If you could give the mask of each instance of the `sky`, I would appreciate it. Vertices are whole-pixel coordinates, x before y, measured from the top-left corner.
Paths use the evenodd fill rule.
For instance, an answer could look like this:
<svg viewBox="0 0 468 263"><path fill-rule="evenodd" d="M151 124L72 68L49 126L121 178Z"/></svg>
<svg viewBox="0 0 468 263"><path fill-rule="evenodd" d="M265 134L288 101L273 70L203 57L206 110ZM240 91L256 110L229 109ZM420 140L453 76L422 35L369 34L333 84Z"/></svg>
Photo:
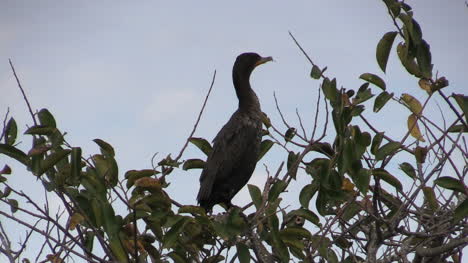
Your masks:
<svg viewBox="0 0 468 263"><path fill-rule="evenodd" d="M355 1L334 0L324 1L238 1L227 3L219 1L194 1L181 3L177 1L39 1L2 0L0 4L0 115L4 116L8 108L22 132L32 123L7 61L12 59L33 109L47 108L54 114L59 128L67 133L66 139L74 146L81 146L86 157L98 152L98 147L91 141L97 137L114 145L121 177L126 170L151 168L151 157L157 152L159 157L178 154L193 126L211 82L213 71L217 72L215 84L195 136L211 141L238 105L231 79L232 64L239 53L250 51L273 57L275 61L257 68L251 78L252 86L260 99L262 108L277 126L284 130L274 103L273 92L277 95L282 111L291 124L298 126L294 111L299 110L307 128L311 129L319 83L309 77L311 66L287 33L292 32L317 65L328 68L327 74L337 78L339 86L357 89L363 82L358 76L366 72L378 74L386 81L388 90L398 95L409 93L422 100L427 96L418 88L417 80L404 71L393 50L385 74L379 68L375 59L375 47L383 34L395 29L382 1L369 0ZM415 18L422 27L424 38L430 43L434 68L451 81L446 93L466 93L466 72L468 57L468 8L462 0L407 0L414 10ZM177 171L170 175L171 185L168 190L173 198L184 204L194 204L198 186L199 169L187 172ZM390 102L381 112L385 118L369 112L367 117L381 130L397 135L405 130L408 112ZM43 195L34 178L8 158L0 156L0 165L9 164L14 170L8 182L26 192L31 192L39 198ZM265 163L274 172L286 155L281 149L274 149L259 163L250 183L261 185L266 179ZM193 146L189 146L182 159L205 157ZM245 188L233 201L241 206L249 201ZM31 138L24 136L19 147L27 152ZM12 223L7 229L11 233L25 230ZM299 191L304 182L299 180L292 188ZM433 108L434 116L441 117L440 110ZM0 210L8 209L2 202Z"/></svg>

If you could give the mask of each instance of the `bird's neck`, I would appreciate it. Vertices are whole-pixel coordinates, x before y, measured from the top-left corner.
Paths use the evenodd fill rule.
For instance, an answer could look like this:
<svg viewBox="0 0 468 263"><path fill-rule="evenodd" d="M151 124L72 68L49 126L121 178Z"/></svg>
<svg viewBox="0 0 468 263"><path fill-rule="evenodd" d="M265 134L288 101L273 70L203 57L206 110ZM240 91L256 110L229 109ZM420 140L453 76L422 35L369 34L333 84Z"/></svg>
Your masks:
<svg viewBox="0 0 468 263"><path fill-rule="evenodd" d="M256 94L252 89L250 85L249 78L240 78L236 76L233 79L236 92L239 102L239 110L244 111L260 111L260 104L258 98Z"/></svg>

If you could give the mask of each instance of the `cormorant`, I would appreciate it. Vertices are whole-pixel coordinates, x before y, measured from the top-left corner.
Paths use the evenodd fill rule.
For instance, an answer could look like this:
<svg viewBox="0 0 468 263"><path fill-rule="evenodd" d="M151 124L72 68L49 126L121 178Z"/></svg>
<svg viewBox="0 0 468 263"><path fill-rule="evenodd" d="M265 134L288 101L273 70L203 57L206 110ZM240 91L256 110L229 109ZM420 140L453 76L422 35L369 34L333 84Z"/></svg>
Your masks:
<svg viewBox="0 0 468 263"><path fill-rule="evenodd" d="M209 213L215 204L224 203L228 208L232 206L231 200L237 193L249 180L255 168L259 154L262 134L262 113L259 101L255 93L251 88L249 79L251 74L255 67L272 60L272 57L262 57L255 53L244 53L238 56L234 64L232 74L233 82L239 102L237 110L219 132L213 141L214 142L213 149L208 157L200 178L200 189L197 198L199 204Z"/></svg>

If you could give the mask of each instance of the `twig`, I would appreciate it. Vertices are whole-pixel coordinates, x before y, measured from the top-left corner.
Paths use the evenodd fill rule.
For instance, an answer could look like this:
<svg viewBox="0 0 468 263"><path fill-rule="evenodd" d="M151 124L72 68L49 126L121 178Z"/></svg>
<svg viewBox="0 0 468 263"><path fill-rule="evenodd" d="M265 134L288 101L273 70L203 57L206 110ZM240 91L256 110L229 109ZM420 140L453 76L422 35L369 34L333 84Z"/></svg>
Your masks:
<svg viewBox="0 0 468 263"><path fill-rule="evenodd" d="M303 125L302 120L300 116L297 107L296 110L296 114L298 118L300 126L302 130L304 138L308 141L307 136L305 129Z"/></svg>
<svg viewBox="0 0 468 263"><path fill-rule="evenodd" d="M177 157L176 156L175 161L178 161L181 157L187 146L190 138L192 137L196 130L199 123L204 110L209 97L211 92L214 85L215 80L216 76L216 69L214 72L210 86L210 87L203 103L202 107L200 111L197 119L192 130L185 143Z"/></svg>
<svg viewBox="0 0 468 263"><path fill-rule="evenodd" d="M9 60L9 63L15 77L17 84L21 91L24 99L27 105L27 106L32 118L35 125L36 127L37 125L37 124L34 113L33 114L32 108L28 100L24 90L21 84L14 67L12 62L10 58Z"/></svg>

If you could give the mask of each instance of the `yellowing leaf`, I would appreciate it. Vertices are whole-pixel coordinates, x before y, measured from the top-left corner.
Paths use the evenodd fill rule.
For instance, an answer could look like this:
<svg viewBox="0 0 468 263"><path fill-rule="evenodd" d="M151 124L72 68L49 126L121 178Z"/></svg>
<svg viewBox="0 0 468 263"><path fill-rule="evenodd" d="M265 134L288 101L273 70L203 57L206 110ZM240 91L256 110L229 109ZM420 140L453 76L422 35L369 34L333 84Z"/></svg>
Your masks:
<svg viewBox="0 0 468 263"><path fill-rule="evenodd" d="M354 185L348 178L344 178L342 185L342 189L346 191L353 191L354 187Z"/></svg>
<svg viewBox="0 0 468 263"><path fill-rule="evenodd" d="M422 135L417 122L417 117L413 112L408 118L407 125L410 132L411 136L420 141L425 142L425 140Z"/></svg>
<svg viewBox="0 0 468 263"><path fill-rule="evenodd" d="M418 114L420 114L422 110L422 106L420 102L415 98L412 96L408 94L404 93L405 94L402 94L401 98L404 102L410 109L413 113Z"/></svg>
<svg viewBox="0 0 468 263"><path fill-rule="evenodd" d="M158 179L148 177L144 177L135 181L135 186L143 188L150 190L160 190L161 188L161 184Z"/></svg>
<svg viewBox="0 0 468 263"><path fill-rule="evenodd" d="M428 94L432 94L431 85L430 81L426 79L421 78L418 82L419 85L421 89L425 90Z"/></svg>
<svg viewBox="0 0 468 263"><path fill-rule="evenodd" d="M74 230L78 224L79 224L84 221L85 218L79 213L74 213L69 220L69 230Z"/></svg>

